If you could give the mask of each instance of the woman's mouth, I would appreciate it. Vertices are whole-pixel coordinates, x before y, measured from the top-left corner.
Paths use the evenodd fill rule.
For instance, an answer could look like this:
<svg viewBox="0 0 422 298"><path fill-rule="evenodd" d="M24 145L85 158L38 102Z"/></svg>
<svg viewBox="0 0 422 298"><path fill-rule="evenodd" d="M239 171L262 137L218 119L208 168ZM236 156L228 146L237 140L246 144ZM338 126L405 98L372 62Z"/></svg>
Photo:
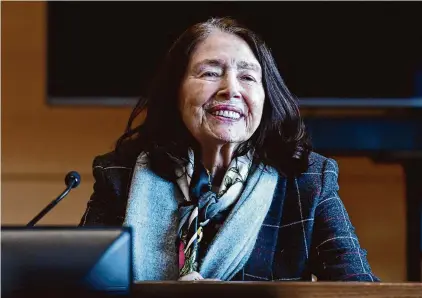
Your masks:
<svg viewBox="0 0 422 298"><path fill-rule="evenodd" d="M217 117L221 117L229 119L237 120L241 118L241 114L238 113L233 111L223 110L218 110L209 114Z"/></svg>
<svg viewBox="0 0 422 298"><path fill-rule="evenodd" d="M207 112L216 118L220 120L232 121L236 121L240 120L243 116L242 112L239 108L231 106L219 105L207 110Z"/></svg>

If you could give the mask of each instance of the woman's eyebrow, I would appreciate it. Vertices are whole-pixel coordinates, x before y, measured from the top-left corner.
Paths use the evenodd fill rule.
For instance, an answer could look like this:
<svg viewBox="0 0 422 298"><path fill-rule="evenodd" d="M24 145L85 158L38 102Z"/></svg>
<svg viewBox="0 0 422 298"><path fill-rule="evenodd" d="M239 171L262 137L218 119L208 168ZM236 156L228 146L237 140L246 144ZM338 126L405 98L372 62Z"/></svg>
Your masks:
<svg viewBox="0 0 422 298"><path fill-rule="evenodd" d="M215 59L205 59L198 62L194 65L193 70L197 71L204 67L205 66L212 66L223 67L225 63L224 62L223 60Z"/></svg>

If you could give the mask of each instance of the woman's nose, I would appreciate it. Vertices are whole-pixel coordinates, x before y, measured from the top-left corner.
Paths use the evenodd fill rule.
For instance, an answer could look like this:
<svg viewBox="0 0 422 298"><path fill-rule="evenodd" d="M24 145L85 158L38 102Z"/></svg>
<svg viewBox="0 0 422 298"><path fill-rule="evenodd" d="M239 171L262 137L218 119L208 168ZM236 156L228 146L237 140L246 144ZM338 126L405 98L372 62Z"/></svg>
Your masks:
<svg viewBox="0 0 422 298"><path fill-rule="evenodd" d="M241 96L241 87L237 79L236 75L232 73L227 73L224 77L221 82L222 82L221 87L218 93L218 96L224 99L231 100L229 99L236 98L240 98Z"/></svg>

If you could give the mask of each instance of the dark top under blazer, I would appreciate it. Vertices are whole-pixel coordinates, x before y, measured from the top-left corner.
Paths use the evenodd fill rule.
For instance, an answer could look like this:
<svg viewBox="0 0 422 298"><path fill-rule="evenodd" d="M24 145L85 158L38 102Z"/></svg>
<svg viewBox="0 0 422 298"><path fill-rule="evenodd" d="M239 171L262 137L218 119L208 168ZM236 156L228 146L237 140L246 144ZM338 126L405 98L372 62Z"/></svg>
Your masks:
<svg viewBox="0 0 422 298"><path fill-rule="evenodd" d="M263 224L253 251L248 262L233 280L254 281L278 281L311 280L312 273L320 280L365 281L380 281L372 273L366 257L366 251L360 247L359 242L344 206L338 195L338 166L335 161L312 152L309 157L309 167L307 171L295 179L280 176L272 204ZM135 160L117 161L116 154L113 152L96 157L93 162L94 190L79 226L119 226L123 224Z"/></svg>

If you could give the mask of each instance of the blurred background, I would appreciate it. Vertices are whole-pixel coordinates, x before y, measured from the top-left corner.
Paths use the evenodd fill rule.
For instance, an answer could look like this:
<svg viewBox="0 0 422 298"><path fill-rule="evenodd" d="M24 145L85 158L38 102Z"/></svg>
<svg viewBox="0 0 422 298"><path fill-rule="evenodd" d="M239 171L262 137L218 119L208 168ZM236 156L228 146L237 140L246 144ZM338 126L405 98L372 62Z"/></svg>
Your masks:
<svg viewBox="0 0 422 298"><path fill-rule="evenodd" d="M375 274L385 282L420 281L422 252L421 217L422 184L418 173L422 166L422 34L419 18L422 12L420 3L308 2L171 2L1 2L1 142L1 215L2 225L24 225L64 189L64 177L69 170L81 172L83 183L39 223L47 225L78 225L92 191L92 161L95 156L110 151L125 128L132 106L138 97L146 94L149 81L171 43L187 26L212 16L230 15L238 18L260 34L271 48L287 85L298 97L317 151L338 160L340 168L340 193Z"/></svg>

